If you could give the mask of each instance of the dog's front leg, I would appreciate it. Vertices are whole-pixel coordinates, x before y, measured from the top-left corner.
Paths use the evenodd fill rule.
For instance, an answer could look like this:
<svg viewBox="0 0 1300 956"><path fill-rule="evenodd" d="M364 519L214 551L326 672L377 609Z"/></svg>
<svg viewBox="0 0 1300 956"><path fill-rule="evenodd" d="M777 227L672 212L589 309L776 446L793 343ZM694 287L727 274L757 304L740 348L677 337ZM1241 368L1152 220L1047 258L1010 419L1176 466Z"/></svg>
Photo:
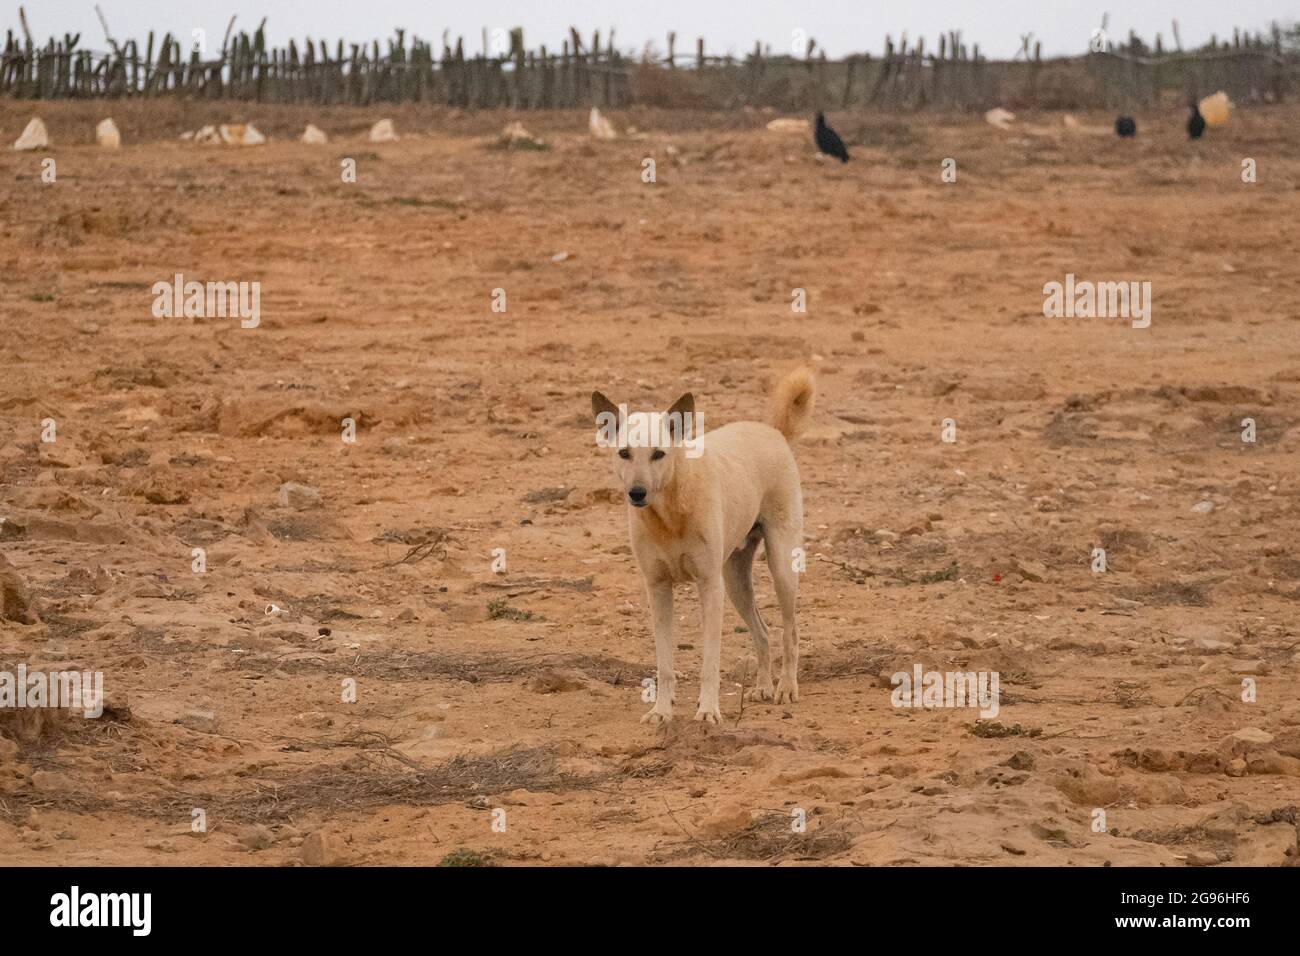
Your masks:
<svg viewBox="0 0 1300 956"><path fill-rule="evenodd" d="M701 610L701 628L703 651L699 705L694 720L716 724L721 721L720 706L720 664L721 630L723 607L723 585L720 575L702 579L697 583Z"/></svg>
<svg viewBox="0 0 1300 956"><path fill-rule="evenodd" d="M654 707L642 717L642 722L656 725L671 720L675 701L676 675L674 668L673 617L673 593L671 580L661 580L647 584L648 597L651 603L656 654L657 672Z"/></svg>

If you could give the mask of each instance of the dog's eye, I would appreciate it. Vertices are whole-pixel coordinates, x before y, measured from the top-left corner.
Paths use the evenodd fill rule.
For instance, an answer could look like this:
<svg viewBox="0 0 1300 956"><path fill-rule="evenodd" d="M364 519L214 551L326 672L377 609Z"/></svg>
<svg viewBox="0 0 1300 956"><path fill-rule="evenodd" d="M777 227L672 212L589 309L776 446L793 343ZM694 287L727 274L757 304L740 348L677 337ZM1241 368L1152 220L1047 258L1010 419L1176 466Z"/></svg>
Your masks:
<svg viewBox="0 0 1300 956"><path fill-rule="evenodd" d="M651 459L653 461L661 459L665 456L665 452L661 449L657 449L652 452Z"/></svg>
<svg viewBox="0 0 1300 956"><path fill-rule="evenodd" d="M629 448L621 448L618 453L619 457L625 460L630 459L631 455Z"/></svg>

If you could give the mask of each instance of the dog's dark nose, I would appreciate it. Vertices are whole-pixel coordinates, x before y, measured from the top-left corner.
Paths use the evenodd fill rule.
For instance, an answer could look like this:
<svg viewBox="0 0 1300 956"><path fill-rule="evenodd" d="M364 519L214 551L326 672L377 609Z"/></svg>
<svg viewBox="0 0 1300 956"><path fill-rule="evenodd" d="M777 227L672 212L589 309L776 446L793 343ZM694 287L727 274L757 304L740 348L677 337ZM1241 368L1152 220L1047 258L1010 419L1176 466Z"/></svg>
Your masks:
<svg viewBox="0 0 1300 956"><path fill-rule="evenodd" d="M630 501L634 506L641 507L645 506L647 493L645 488L638 486L634 486L629 490L628 495Z"/></svg>

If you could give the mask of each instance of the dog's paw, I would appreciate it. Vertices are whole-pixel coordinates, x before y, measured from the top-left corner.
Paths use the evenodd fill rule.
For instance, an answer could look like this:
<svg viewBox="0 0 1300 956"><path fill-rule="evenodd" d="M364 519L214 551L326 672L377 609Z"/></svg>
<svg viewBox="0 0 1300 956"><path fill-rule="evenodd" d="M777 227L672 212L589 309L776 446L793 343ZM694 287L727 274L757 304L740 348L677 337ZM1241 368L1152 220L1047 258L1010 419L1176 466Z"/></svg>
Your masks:
<svg viewBox="0 0 1300 956"><path fill-rule="evenodd" d="M779 704L794 703L798 702L799 694L797 681L793 679L781 678L778 682L775 694L775 702Z"/></svg>
<svg viewBox="0 0 1300 956"><path fill-rule="evenodd" d="M672 713L671 709L663 709L656 707L647 712L641 719L641 723L657 726L665 725L672 720Z"/></svg>
<svg viewBox="0 0 1300 956"><path fill-rule="evenodd" d="M770 682L766 685L761 685L753 687L746 691L745 696L745 700L755 702L772 701L774 696L773 688Z"/></svg>
<svg viewBox="0 0 1300 956"><path fill-rule="evenodd" d="M721 716L719 708L716 704L708 706L701 704L694 717L695 721L702 722L715 725L721 723Z"/></svg>

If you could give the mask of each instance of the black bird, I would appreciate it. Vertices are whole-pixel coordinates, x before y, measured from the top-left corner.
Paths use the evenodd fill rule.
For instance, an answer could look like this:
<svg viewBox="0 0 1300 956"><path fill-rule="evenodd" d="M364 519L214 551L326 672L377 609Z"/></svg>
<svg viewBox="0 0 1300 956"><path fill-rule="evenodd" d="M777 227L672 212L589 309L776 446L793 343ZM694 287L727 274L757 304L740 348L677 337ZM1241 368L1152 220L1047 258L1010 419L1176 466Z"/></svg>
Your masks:
<svg viewBox="0 0 1300 956"><path fill-rule="evenodd" d="M824 114L819 111L816 115L815 142L820 152L839 159L844 163L848 163L849 155L845 145L839 135L825 123Z"/></svg>
<svg viewBox="0 0 1300 956"><path fill-rule="evenodd" d="M1191 112L1187 122L1187 131L1190 139L1196 139L1201 137L1207 125L1205 120L1199 110L1199 105L1193 102L1190 107Z"/></svg>
<svg viewBox="0 0 1300 956"><path fill-rule="evenodd" d="M1137 129L1135 120L1131 117L1127 116L1121 116L1116 120L1115 129L1118 136L1127 138L1136 136Z"/></svg>

